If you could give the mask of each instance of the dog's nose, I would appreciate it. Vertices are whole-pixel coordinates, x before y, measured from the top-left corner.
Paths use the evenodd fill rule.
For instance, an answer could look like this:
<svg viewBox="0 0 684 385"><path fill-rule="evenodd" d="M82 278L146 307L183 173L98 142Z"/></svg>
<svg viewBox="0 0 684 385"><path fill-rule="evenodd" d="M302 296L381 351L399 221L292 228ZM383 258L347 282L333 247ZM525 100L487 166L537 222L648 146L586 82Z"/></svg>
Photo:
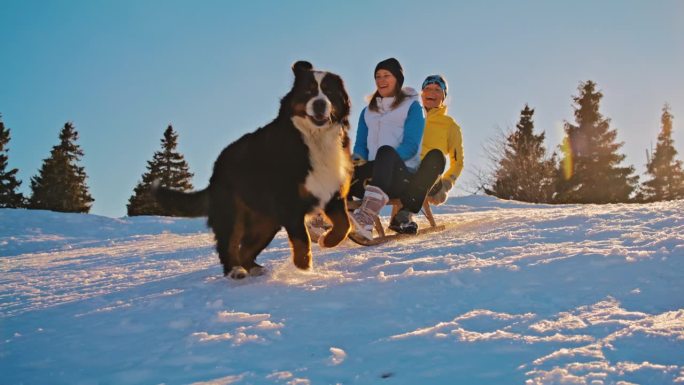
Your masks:
<svg viewBox="0 0 684 385"><path fill-rule="evenodd" d="M315 115L320 116L325 114L327 105L324 99L318 99L313 101L313 110Z"/></svg>

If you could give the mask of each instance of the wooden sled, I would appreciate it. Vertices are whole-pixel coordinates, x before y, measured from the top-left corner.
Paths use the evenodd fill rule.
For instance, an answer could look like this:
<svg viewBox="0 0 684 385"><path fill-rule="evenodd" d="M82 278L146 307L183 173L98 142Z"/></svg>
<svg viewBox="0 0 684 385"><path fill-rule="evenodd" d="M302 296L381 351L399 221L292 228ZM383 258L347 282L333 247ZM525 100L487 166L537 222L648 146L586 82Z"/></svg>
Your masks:
<svg viewBox="0 0 684 385"><path fill-rule="evenodd" d="M375 223L374 227L377 234L373 239L369 240L353 233L348 234L348 238L359 245L370 246L381 244L394 240L419 236L420 235L442 231L446 227L443 225L437 225L429 204L426 199L423 204L422 211L431 226L420 230L415 234L386 234L385 229L379 217L375 217ZM393 206L390 218L394 216L402 206L400 199L392 199L387 204ZM349 211L352 211L361 206L361 200L347 201Z"/></svg>

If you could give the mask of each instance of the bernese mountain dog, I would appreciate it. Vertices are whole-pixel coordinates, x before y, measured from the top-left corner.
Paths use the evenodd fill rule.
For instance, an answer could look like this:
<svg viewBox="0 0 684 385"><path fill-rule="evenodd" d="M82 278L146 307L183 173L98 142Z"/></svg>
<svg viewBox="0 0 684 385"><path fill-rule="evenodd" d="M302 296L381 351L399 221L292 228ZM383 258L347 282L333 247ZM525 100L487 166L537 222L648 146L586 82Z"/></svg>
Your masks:
<svg viewBox="0 0 684 385"><path fill-rule="evenodd" d="M162 206L177 209L186 216L208 216L208 224L215 234L216 248L225 275L237 279L262 274L262 267L256 263L256 257L272 240L281 227L285 227L290 242L294 264L301 269L310 269L312 265L311 244L304 216L321 209L333 227L318 240L322 247L334 247L345 239L350 229L346 201L352 171L348 136L349 126L350 100L341 77L333 73L314 70L310 62L298 61L292 66L294 81L292 89L282 98L278 116L269 124L245 135L225 148L217 159L207 189L194 192L181 192L161 187L157 184L153 189L153 194Z"/></svg>

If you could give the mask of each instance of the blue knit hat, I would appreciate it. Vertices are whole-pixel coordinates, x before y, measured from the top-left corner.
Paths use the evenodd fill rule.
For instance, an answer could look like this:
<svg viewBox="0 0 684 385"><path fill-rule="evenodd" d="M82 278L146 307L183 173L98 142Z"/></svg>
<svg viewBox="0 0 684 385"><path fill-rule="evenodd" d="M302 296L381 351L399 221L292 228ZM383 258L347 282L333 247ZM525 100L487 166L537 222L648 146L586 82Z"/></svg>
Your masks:
<svg viewBox="0 0 684 385"><path fill-rule="evenodd" d="M429 75L424 81L422 85L421 89L424 89L427 85L432 84L436 84L440 86L444 93L445 98L447 94L448 86L446 80L440 75Z"/></svg>

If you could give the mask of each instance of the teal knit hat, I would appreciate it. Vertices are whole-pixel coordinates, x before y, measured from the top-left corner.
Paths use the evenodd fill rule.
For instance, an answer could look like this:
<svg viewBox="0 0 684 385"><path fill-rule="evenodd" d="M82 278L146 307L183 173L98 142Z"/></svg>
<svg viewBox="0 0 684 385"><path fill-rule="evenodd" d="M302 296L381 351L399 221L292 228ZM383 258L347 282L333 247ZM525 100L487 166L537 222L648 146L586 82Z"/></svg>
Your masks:
<svg viewBox="0 0 684 385"><path fill-rule="evenodd" d="M440 86L440 88L444 91L444 95L446 98L448 86L446 80L440 75L429 75L424 81L422 85L421 89L424 89L427 85L432 84L436 84Z"/></svg>

